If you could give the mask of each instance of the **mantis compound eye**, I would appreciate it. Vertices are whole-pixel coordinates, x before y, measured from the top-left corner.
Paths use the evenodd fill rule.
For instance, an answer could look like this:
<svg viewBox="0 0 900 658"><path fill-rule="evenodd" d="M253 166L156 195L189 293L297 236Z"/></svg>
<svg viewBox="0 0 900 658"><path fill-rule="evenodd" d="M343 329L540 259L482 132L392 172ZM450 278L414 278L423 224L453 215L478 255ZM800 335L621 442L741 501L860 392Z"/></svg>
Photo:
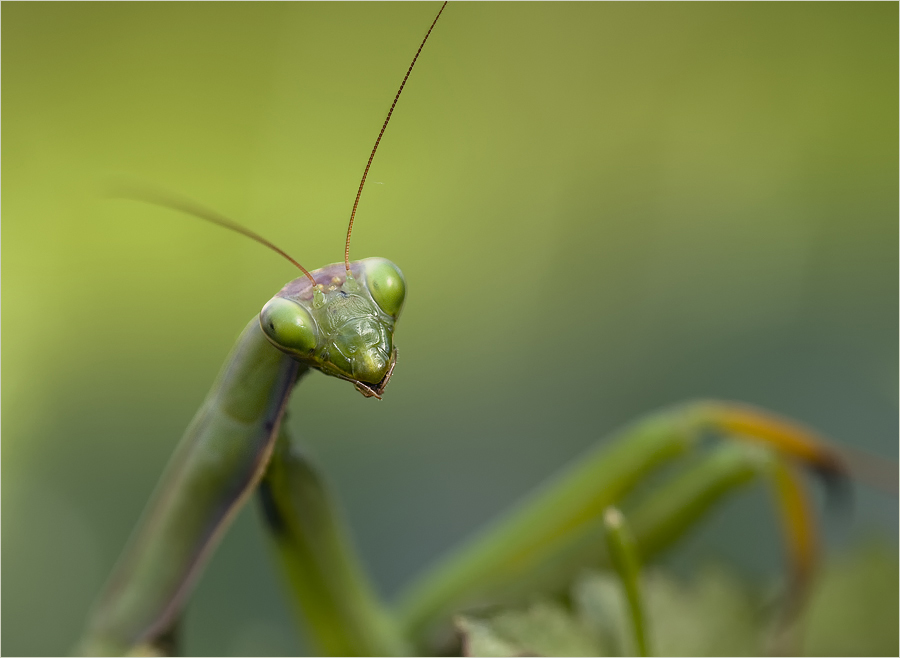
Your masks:
<svg viewBox="0 0 900 658"><path fill-rule="evenodd" d="M406 291L406 284L402 273L397 266L385 259L371 259L366 268L366 282L373 299L384 312L396 319L399 315L405 299Z"/></svg>
<svg viewBox="0 0 900 658"><path fill-rule="evenodd" d="M265 305L260 314L260 324L263 331L271 342L277 347L285 351L305 356L316 348L318 341L318 329L315 321L307 310L298 304L282 297L274 297Z"/></svg>

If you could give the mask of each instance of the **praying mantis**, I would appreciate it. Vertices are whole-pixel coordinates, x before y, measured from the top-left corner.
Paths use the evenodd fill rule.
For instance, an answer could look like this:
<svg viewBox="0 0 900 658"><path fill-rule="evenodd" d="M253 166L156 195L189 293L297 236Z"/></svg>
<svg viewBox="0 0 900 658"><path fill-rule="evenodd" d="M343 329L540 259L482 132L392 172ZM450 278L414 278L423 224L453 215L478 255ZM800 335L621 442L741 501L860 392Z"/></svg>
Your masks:
<svg viewBox="0 0 900 658"><path fill-rule="evenodd" d="M806 466L833 479L843 477L848 470L839 451L800 425L743 405L715 402L687 404L649 416L622 430L514 511L412 584L393 607L380 602L366 578L319 473L291 441L283 420L288 395L311 368L352 383L366 397L382 398L398 360L392 334L406 298L406 283L398 267L385 259L349 260L350 234L366 175L391 115L390 111L368 162L352 209L344 262L311 271L286 285L248 324L167 470L141 523L94 612L81 647L85 653L171 652L181 611L207 559L239 507L258 489L272 540L301 617L318 652L339 655L399 655L431 649L454 613L475 604L521 597L522 591L554 586L548 582L567 577L578 564L609 561L597 547L604 512L614 505L627 505L627 496L650 471L693 450L707 432L738 439L725 441L627 514L644 560L675 540L719 496L758 476L771 483L784 521L795 598L800 600L814 570L816 546L813 513L796 468ZM274 247L259 236L194 203L135 190L124 193L207 219Z"/></svg>

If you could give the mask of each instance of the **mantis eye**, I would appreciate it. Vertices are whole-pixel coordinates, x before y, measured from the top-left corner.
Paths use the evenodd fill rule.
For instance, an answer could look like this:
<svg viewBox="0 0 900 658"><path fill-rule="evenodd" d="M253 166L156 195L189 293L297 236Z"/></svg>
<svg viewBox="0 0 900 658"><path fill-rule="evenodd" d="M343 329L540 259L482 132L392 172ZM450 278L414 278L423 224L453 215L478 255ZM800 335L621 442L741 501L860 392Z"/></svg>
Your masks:
<svg viewBox="0 0 900 658"><path fill-rule="evenodd" d="M275 346L287 351L305 355L316 348L318 341L318 331L316 323L308 311L298 304L282 297L274 297L265 305L260 314L260 324L263 331L269 339Z"/></svg>
<svg viewBox="0 0 900 658"><path fill-rule="evenodd" d="M405 299L406 289L405 279L397 266L385 259L375 259L366 266L366 280L368 288L374 300L385 313L395 318L399 316Z"/></svg>

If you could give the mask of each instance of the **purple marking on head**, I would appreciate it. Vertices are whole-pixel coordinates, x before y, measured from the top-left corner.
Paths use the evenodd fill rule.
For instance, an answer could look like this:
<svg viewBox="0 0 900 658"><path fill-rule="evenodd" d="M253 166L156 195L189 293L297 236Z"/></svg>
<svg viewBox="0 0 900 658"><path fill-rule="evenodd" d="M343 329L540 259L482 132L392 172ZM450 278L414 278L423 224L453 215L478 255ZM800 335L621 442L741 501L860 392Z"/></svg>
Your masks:
<svg viewBox="0 0 900 658"><path fill-rule="evenodd" d="M310 272L317 284L324 286L326 290L330 285L340 287L344 283L346 276L345 264L341 262L328 265L324 267ZM301 276L287 283L275 296L296 300L311 301L313 297L313 287L307 277ZM362 261L355 261L350 263L351 272L358 282L363 280L364 265Z"/></svg>

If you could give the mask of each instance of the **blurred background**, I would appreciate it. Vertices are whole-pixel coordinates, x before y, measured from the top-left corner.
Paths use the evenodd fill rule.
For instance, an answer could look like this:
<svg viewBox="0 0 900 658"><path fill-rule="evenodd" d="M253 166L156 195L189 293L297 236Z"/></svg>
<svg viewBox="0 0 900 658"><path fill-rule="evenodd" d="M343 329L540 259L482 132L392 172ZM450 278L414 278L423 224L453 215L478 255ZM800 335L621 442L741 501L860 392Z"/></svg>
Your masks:
<svg viewBox="0 0 900 658"><path fill-rule="evenodd" d="M788 415L895 464L898 456L898 9L896 4L450 4L419 60L375 160L359 210L351 257L385 256L404 269L409 297L395 337L401 359L384 401L364 400L349 384L314 373L299 388L290 405L290 425L333 482L380 591L390 596L427 564L618 426L662 406L701 396L742 400ZM392 96L438 4L5 3L2 12L3 125L2 268L2 613L4 654L67 653L175 445L244 325L297 270L249 240L161 208L102 198L103 183L121 174L192 197L267 236L310 269L341 260L345 228L358 180ZM209 655L284 654L301 652L253 504L242 513L204 574L186 617L186 652ZM751 492L724 505L668 559L682 570L707 559L726 560L754 579L774 578L781 571L780 539L765 495ZM853 518L827 523L833 554L874 535L897 546L897 499L860 487Z"/></svg>

